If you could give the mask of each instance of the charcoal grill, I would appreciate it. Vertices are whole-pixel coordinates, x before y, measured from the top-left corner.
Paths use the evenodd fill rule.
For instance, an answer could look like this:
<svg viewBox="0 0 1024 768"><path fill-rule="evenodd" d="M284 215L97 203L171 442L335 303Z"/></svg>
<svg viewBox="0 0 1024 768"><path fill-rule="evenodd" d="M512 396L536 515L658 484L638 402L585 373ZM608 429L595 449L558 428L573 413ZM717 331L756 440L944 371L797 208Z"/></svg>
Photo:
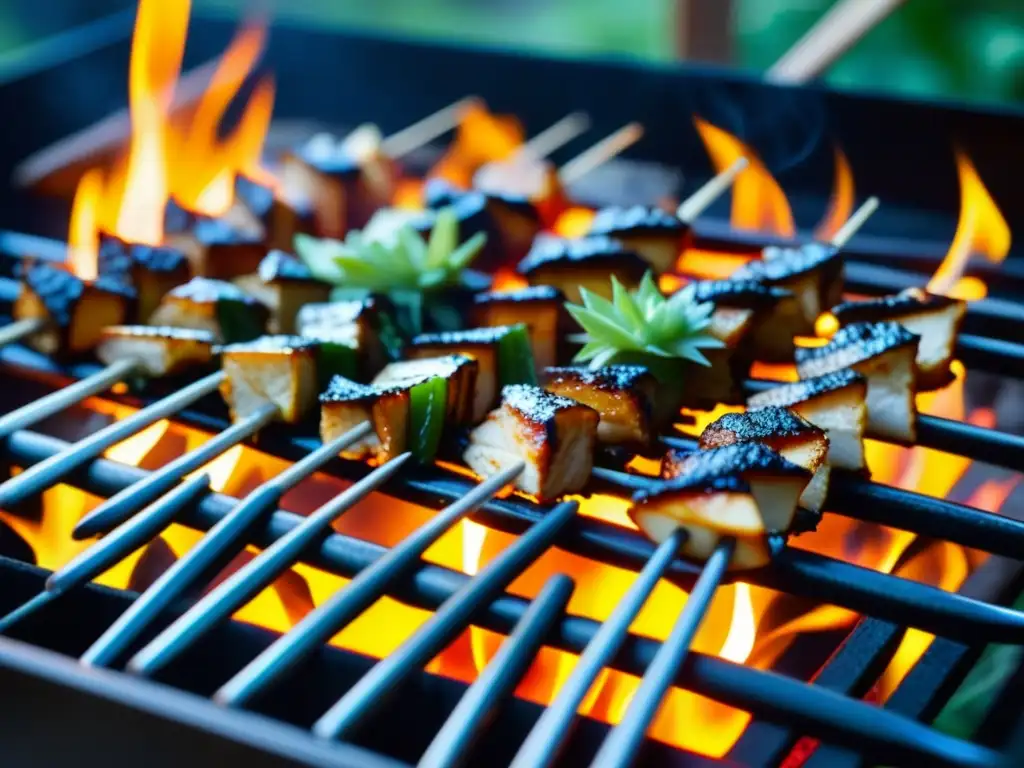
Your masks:
<svg viewBox="0 0 1024 768"><path fill-rule="evenodd" d="M564 613L568 584L555 580L532 602L505 591L514 576L549 546L636 571L661 557L659 575L690 590L701 569L663 554L636 533L573 515L570 504L547 508L513 497L484 502L472 519L520 538L506 553L504 577L470 576L418 560L374 591L438 613L418 649L405 645L387 659L397 687L366 716L339 741L314 738L309 726L375 666L374 659L323 646L242 706L218 706L230 697L222 686L275 640L274 633L235 621L218 623L151 679L115 670L191 604L184 594L107 670L74 663L132 603L133 593L86 585L62 595L0 636L0 674L4 678L5 754L22 763L57 764L88 754L114 764L249 761L257 765L391 765L415 763L442 729L448 744L475 744L458 755L490 764L509 763L544 709L508 695L514 676L484 676L493 694L421 670L427 660L471 623L513 637L506 646L509 671L542 644L579 653L603 630L597 622ZM387 128L472 92L534 126L548 125L571 108L588 110L598 131L610 132L627 118L643 121L648 135L622 163L640 174L651 164L683 172L684 190L712 174L690 123L695 112L733 130L760 151L789 193L798 222L808 227L825 207L833 141L848 153L859 185L881 196L886 205L852 247L854 289L866 267L899 253L898 271L884 266L884 280L922 282L949 242L958 205L949 147L953 139L969 152L1014 229L1020 231L1021 193L1012 170L1023 166L1019 137L1024 114L835 93L818 87L780 89L733 73L648 67L620 62L574 62L286 27L276 29L266 63L279 74L278 117L339 126L368 115ZM888 501L856 484L847 487L847 512L891 522L894 511L905 511L931 534L1018 557L989 559L956 596L796 549L781 549L771 567L743 576L752 583L852 609L865 615L851 631L799 638L768 673L691 651L675 678L680 686L753 713L754 719L721 761L647 740L638 757L641 764L861 765L866 761L908 764L990 765L1020 754L1020 669L1008 676L997 709L972 743L952 739L926 727L990 641L1024 643L1024 616L1002 608L1024 587L1017 530L1010 521L904 495ZM118 108L131 18L117 15L39 50L39 60L26 71L0 74L7 96L26 105L2 159L7 172L24 156ZM22 347L0 349L10 385L9 409L96 371L95 365L60 366ZM7 437L1 456L8 467L29 467L55 455L83 434L87 409L76 409ZM0 614L38 595L48 573L31 565L31 550L12 529L0 527ZM382 492L435 510L471 493L474 481L439 468L419 468L390 479ZM1023 326L1014 282L1020 265L1013 253L1004 268L972 267L981 276L999 275L987 313L975 314L973 333L1010 342ZM385 547L333 532L301 550L301 560L350 578L389 555ZM66 202L39 200L2 186L0 225L59 238L67 220ZM863 703L909 624L939 636L881 709ZM62 479L106 499L147 474L145 470L95 458ZM564 765L589 764L611 728L582 717L560 755ZM982 443L970 452L1021 470L1019 439L1009 434L997 441L966 427L945 437L949 448L966 436ZM176 521L208 532L233 508L235 500L214 494L184 501ZM193 22L188 59L202 62L222 48L232 25L201 17ZM613 668L642 676L660 644L631 634L607 662ZM302 460L319 442L272 427L260 435L259 450L292 461ZM249 543L266 548L297 530L303 518L278 509L246 533ZM728 232L721 206L698 229L699 244L740 249L762 241ZM218 405L202 402L176 420L214 434L228 426ZM47 245L11 232L2 237L4 274L24 255L40 255ZM95 85L80 105L46 102L80 77ZM366 476L366 466L334 459L324 470L350 482ZM609 203L607 186L598 180L577 190L583 200ZM658 174L655 193L678 194L669 174ZM40 512L30 500L13 511L29 517ZM139 407L137 398L111 394L111 399ZM60 717L61 739L52 738L53 717ZM339 80L338 71L373 74ZM10 301L10 285L0 284L0 297ZM489 703L489 722L475 719ZM453 710L465 718L445 724Z"/></svg>

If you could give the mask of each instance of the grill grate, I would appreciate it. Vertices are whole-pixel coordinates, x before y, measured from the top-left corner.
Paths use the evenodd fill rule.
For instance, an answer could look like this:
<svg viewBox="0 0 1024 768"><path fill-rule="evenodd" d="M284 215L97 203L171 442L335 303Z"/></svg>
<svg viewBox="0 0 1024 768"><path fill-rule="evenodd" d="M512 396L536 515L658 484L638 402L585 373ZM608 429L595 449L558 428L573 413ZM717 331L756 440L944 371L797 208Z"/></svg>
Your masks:
<svg viewBox="0 0 1024 768"><path fill-rule="evenodd" d="M829 695L827 686L808 686L788 678L695 654L674 679L684 686L840 744L893 761L924 757L945 764L988 764L995 756L981 747L953 740L925 727L841 695ZM548 513L516 498L489 503L493 509L483 519L496 516L522 530L523 517L534 524L518 539L528 551L528 557L511 557L501 578L484 588L479 586L488 569L472 578L420 562L412 583L419 604L438 610L433 630L426 628L409 640L413 650L401 649L373 668L381 671L367 675L314 730L321 735L347 734L381 702L381 691L426 663L477 616L476 610L490 601L547 546L574 515L573 505L565 504ZM825 565L826 573L811 579L825 601L842 603L861 602L867 615L878 615L877 605L898 606L900 620L957 637L1021 640L1024 618L1015 612L868 570L880 583L875 594L859 575L841 593L832 594L827 572L857 567L812 555L812 565ZM641 674L657 656L658 644L633 637L627 639L624 664L616 653L631 620L630 610L642 605L647 593L640 589L635 603L602 625L566 617L561 623L557 646L586 654L589 646L595 659ZM377 588L387 588L407 561L419 554L399 555L337 534L322 540L313 562L348 576L360 572L385 574ZM218 699L228 703L249 699L267 680L283 675L282 655L265 654L259 660L219 690ZM106 496L118 492L149 473L94 458L69 478L90 489L102 486ZM281 541L297 541L297 530L311 531L309 519L278 511L251 541L264 546L277 542L266 551L287 551L279 565L293 564L302 547L282 548ZM8 441L7 460L14 465L29 466L68 449L65 442L20 430ZM245 504L213 494L202 500L194 510L185 509L177 519L202 530L214 529ZM683 565L673 560L678 541L657 550L634 534L630 560L645 562L651 585L664 573ZM251 597L254 592L231 584L252 586L251 574L259 573L258 558L207 598L215 605L217 593ZM467 479L454 479L438 483L431 479L415 480L442 498L456 499L474 487ZM528 601L516 600L516 610L501 617L499 631L511 631L531 607ZM142 651L129 668L148 673L165 660ZM281 497L279 492L266 492L265 485L250 495L264 512ZM461 510L433 518L436 536L465 512ZM468 593L470 602L453 616L442 607ZM175 500L188 506L191 494L203 491L203 482L197 480ZM338 626L318 632L303 650L317 648ZM362 610L357 598L346 598L347 588L338 593L353 616ZM306 457L306 466L321 464L328 454L325 450ZM799 561L810 554L785 548L778 555ZM492 494L500 484L468 497L478 504ZM290 439L292 453L309 447L302 439ZM561 706L571 721L576 707L569 698ZM639 706L649 707L664 692L660 691L648 701L638 695ZM551 737L532 737L551 753ZM493 605L481 625L493 628ZM308 617L311 624L328 610L323 606ZM763 571L769 582L781 570L773 567ZM559 537L579 542L581 530ZM284 638L303 636L301 624ZM686 642L673 644L676 655L685 650ZM585 674L580 673L582 691L590 686ZM406 473L392 485L409 485ZM358 473L359 465L338 461ZM687 582L695 575L691 565L687 568ZM203 601L192 609L202 616ZM559 712L559 700L548 711ZM565 734L561 726L548 733ZM602 632L613 641L601 643ZM565 634L567 622L576 632ZM591 523L576 521L575 529ZM369 602L382 592L374 590Z"/></svg>

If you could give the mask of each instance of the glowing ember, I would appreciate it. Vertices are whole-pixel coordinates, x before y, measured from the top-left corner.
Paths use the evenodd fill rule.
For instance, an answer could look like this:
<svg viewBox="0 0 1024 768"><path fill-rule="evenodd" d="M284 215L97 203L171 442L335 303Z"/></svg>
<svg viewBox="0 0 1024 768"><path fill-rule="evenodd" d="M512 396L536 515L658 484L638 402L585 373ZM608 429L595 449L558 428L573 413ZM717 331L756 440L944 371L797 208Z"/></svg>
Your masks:
<svg viewBox="0 0 1024 768"><path fill-rule="evenodd" d="M741 157L748 157L749 165L738 176L733 187L731 222L732 228L765 232L787 237L795 235L795 226L789 204L783 191L766 167L749 148L738 139L727 132L699 118L693 118L717 173L723 171Z"/></svg>
<svg viewBox="0 0 1024 768"><path fill-rule="evenodd" d="M551 229L560 237L583 237L590 228L590 224L594 221L595 212L587 208L570 208L561 213Z"/></svg>
<svg viewBox="0 0 1024 768"><path fill-rule="evenodd" d="M969 158L959 150L955 153L961 191L961 204L960 217L955 235L945 259L928 284L928 290L937 293L955 293L962 296L965 289L957 287L971 255L982 255L992 262L1001 263L1009 251L1011 243L1011 234L1005 219L982 182ZM984 285L975 280L966 290L971 298L977 298L979 287L984 290Z"/></svg>
<svg viewBox="0 0 1024 768"><path fill-rule="evenodd" d="M822 221L815 230L815 238L822 242L829 242L846 222L853 211L855 196L855 190L852 170L846 157L840 148L835 147L835 172L832 195L830 199L829 207Z"/></svg>

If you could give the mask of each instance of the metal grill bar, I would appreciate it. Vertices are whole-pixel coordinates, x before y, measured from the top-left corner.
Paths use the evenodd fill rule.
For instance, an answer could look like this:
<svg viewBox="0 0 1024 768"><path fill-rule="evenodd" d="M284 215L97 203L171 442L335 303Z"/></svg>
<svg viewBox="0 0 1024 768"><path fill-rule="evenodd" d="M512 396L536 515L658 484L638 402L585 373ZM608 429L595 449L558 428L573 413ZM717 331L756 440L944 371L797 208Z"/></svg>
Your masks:
<svg viewBox="0 0 1024 768"><path fill-rule="evenodd" d="M541 647L546 637L563 614L574 587L574 580L563 574L556 574L546 582L512 632L460 700L418 763L418 768L452 768L464 764L475 742L504 699L511 694Z"/></svg>
<svg viewBox="0 0 1024 768"><path fill-rule="evenodd" d="M678 529L660 545L583 652L555 699L543 713L523 743L510 768L543 768L554 763L569 736L580 705L601 671L618 652L627 638L629 628L666 570L686 541L686 531Z"/></svg>
<svg viewBox="0 0 1024 768"><path fill-rule="evenodd" d="M735 546L735 539L725 539L708 559L675 624L644 675L620 723L614 727L597 753L592 764L595 768L628 767L635 761L647 729L657 712L687 654L731 559Z"/></svg>
<svg viewBox="0 0 1024 768"><path fill-rule="evenodd" d="M203 378L173 394L135 412L125 419L116 421L70 446L63 451L13 477L0 485L0 507L5 508L18 504L56 484L71 471L83 463L156 422L176 413L216 390L226 376L221 371Z"/></svg>
<svg viewBox="0 0 1024 768"><path fill-rule="evenodd" d="M0 347L17 342L41 330L44 326L43 320L31 318L13 322L0 329Z"/></svg>
<svg viewBox="0 0 1024 768"><path fill-rule="evenodd" d="M76 381L61 389L40 398L0 417L0 439L7 438L16 431L27 428L74 405L91 396L108 389L132 374L137 369L137 362L130 360L120 360L85 378Z"/></svg>
<svg viewBox="0 0 1024 768"><path fill-rule="evenodd" d="M454 525L522 473L524 466L520 463L501 472L476 487L411 534L367 568L361 570L351 582L304 618L226 683L214 696L217 701L228 706L242 704L272 685L303 659L322 645L385 594L390 584L418 562L429 547Z"/></svg>
<svg viewBox="0 0 1024 768"><path fill-rule="evenodd" d="M297 561L303 550L330 527L332 522L390 479L412 456L405 452L374 469L361 480L320 507L284 536L202 598L131 659L128 665L129 671L142 675L151 675L166 665L219 622L225 620ZM212 530L207 536L214 537L217 531Z"/></svg>
<svg viewBox="0 0 1024 768"><path fill-rule="evenodd" d="M86 539L111 529L129 518L145 506L169 491L184 477L253 435L276 417L278 410L276 406L268 403L260 407L245 419L212 436L209 440L188 453L183 454L137 482L133 483L99 505L77 523L72 534L74 539Z"/></svg>
<svg viewBox="0 0 1024 768"><path fill-rule="evenodd" d="M238 503L213 526L201 540L157 579L132 605L81 657L82 663L92 666L110 665L168 605L208 570L212 569L238 545L259 518L271 512L285 492L338 454L343 449L367 436L373 428L365 421L285 470L279 475L260 486Z"/></svg>
<svg viewBox="0 0 1024 768"><path fill-rule="evenodd" d="M553 543L564 527L575 516L578 505L574 502L564 502L554 508L522 535L443 603L433 615L393 653L381 660L314 724L313 732L324 739L348 736L390 697L408 675L425 665L465 629L478 611L492 600Z"/></svg>
<svg viewBox="0 0 1024 768"><path fill-rule="evenodd" d="M8 614L0 622L0 633L6 632L11 626L45 606L70 590L95 578L153 538L168 526L185 505L194 502L198 496L209 489L209 476L197 475L173 490L162 502L145 510L93 545L51 575L46 583L46 591Z"/></svg>

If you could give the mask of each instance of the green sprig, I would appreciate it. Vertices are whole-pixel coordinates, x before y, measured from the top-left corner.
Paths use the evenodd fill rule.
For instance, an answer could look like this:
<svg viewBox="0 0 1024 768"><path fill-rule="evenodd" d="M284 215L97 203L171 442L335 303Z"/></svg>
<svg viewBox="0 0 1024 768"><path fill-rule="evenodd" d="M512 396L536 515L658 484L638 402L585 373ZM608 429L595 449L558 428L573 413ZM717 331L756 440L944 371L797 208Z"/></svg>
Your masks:
<svg viewBox="0 0 1024 768"><path fill-rule="evenodd" d="M714 307L712 303L700 303L695 299L695 287L690 284L667 299L660 291L649 271L636 291L630 292L612 275L612 301L580 287L581 305L567 303L565 307L585 332L570 338L584 344L575 357L575 362L588 362L592 370L616 362L649 360L652 368L664 369L669 361L688 361L706 366L711 365L701 350L721 348L724 344L708 332Z"/></svg>

